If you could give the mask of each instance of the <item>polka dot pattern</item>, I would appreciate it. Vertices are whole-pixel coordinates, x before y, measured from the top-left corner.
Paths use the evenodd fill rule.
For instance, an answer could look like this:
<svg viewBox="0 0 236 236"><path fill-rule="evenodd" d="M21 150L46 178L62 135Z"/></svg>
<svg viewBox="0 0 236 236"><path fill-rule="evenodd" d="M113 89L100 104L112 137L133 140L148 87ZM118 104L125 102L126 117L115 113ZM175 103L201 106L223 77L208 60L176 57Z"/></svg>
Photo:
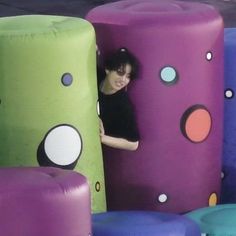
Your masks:
<svg viewBox="0 0 236 236"><path fill-rule="evenodd" d="M61 81L64 86L70 86L72 84L73 80L73 76L69 73L66 73L62 75Z"/></svg>
<svg viewBox="0 0 236 236"><path fill-rule="evenodd" d="M217 194L216 193L212 193L209 198L209 206L215 206L217 203L218 197L217 199Z"/></svg>
<svg viewBox="0 0 236 236"><path fill-rule="evenodd" d="M160 194L158 197L158 202L163 203L167 202L168 198L166 194L162 193L164 194Z"/></svg>
<svg viewBox="0 0 236 236"><path fill-rule="evenodd" d="M165 83L166 84L172 84L176 83L178 79L177 72L174 67L168 66L166 66L161 69L160 74L161 81Z"/></svg>
<svg viewBox="0 0 236 236"><path fill-rule="evenodd" d="M181 119L181 130L184 136L191 141L196 143L204 141L208 136L210 132L212 123L211 116L209 112L204 106L200 105L194 105L186 110Z"/></svg>
<svg viewBox="0 0 236 236"><path fill-rule="evenodd" d="M229 89L226 89L224 93L224 97L227 99L232 99L234 96L234 91L233 90L228 88Z"/></svg>
<svg viewBox="0 0 236 236"><path fill-rule="evenodd" d="M211 61L213 57L212 51L211 53L210 51L206 53L206 57L207 61Z"/></svg>

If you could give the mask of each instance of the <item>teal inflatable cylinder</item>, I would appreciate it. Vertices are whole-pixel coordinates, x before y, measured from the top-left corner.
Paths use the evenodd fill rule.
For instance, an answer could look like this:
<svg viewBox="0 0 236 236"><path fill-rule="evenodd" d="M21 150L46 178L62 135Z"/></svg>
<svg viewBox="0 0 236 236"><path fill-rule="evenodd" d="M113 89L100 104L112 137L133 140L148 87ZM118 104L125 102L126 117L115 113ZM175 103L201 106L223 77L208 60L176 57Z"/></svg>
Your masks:
<svg viewBox="0 0 236 236"><path fill-rule="evenodd" d="M207 207L198 209L188 213L188 214L185 215L192 220L196 223L197 223L201 230L202 236L232 236L236 235L236 205L234 204L222 204L212 207Z"/></svg>
<svg viewBox="0 0 236 236"><path fill-rule="evenodd" d="M85 175L89 179L92 196L92 206L93 212L105 211L105 195L102 156L99 134L99 125L97 111L97 101L95 33L91 24L85 20L71 17L38 15L29 15L27 16L6 17L0 19L0 141L1 145L0 152L0 166L52 166L67 169L73 169Z"/></svg>

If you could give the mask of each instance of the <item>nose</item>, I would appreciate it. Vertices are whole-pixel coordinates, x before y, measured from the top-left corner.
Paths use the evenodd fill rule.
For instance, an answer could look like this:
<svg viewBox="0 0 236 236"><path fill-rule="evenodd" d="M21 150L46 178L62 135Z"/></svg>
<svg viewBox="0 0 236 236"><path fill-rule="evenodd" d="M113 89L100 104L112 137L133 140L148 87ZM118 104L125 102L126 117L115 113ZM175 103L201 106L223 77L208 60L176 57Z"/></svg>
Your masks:
<svg viewBox="0 0 236 236"><path fill-rule="evenodd" d="M125 82L128 78L126 74L122 76L121 75L121 80Z"/></svg>
<svg viewBox="0 0 236 236"><path fill-rule="evenodd" d="M125 81L126 80L126 76L124 75L121 77L122 81Z"/></svg>

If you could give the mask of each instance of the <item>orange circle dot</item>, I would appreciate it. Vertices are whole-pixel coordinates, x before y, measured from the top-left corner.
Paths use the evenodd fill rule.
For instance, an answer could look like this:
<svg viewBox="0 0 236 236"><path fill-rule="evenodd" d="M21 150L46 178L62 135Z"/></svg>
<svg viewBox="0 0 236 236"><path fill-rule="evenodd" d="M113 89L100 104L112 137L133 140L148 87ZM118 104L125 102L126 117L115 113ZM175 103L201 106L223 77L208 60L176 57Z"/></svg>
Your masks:
<svg viewBox="0 0 236 236"><path fill-rule="evenodd" d="M185 126L185 133L188 139L189 138L191 141L196 142L200 142L204 140L208 135L210 131L211 127L211 118L210 114L206 109L202 108L198 108L196 109L190 113L186 121Z"/></svg>
<svg viewBox="0 0 236 236"><path fill-rule="evenodd" d="M212 193L209 198L209 203L208 201L209 205L210 206L215 206L217 203L217 194L216 193Z"/></svg>

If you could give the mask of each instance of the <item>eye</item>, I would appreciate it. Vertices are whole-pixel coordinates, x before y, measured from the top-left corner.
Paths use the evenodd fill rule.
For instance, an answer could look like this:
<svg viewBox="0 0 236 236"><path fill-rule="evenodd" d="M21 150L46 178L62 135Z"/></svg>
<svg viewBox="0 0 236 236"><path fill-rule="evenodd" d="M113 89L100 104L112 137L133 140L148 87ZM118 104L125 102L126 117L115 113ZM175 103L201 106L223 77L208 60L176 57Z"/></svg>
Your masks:
<svg viewBox="0 0 236 236"><path fill-rule="evenodd" d="M125 73L125 72L121 70L118 70L116 71L119 76L123 76Z"/></svg>
<svg viewBox="0 0 236 236"><path fill-rule="evenodd" d="M129 79L131 78L131 75L129 74L128 73L126 77Z"/></svg>

